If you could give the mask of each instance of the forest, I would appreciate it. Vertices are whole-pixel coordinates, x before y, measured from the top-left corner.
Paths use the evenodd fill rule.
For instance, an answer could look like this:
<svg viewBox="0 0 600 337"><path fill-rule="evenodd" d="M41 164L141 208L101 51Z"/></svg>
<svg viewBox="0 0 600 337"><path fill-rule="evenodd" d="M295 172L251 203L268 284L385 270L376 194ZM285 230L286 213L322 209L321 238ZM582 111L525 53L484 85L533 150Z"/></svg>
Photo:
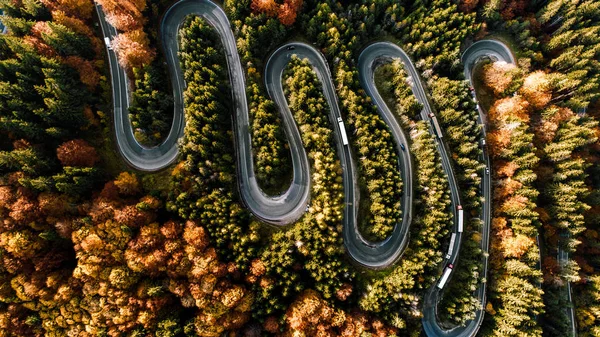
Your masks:
<svg viewBox="0 0 600 337"><path fill-rule="evenodd" d="M96 3L118 33L110 44L127 76L130 121L136 141L146 149L160 145L171 130L174 113L173 92L160 33L162 17L175 0L0 0L0 22L7 28L0 41L0 337L19 336L427 336L422 322L429 295L444 271L454 222L451 192L439 147L447 148L465 214L465 227L452 277L440 294L436 319L442 328L466 327L483 305L484 319L476 336L600 336L600 2L593 0L421 0L230 0L218 1L230 21L244 73L256 178L264 194L283 194L292 183L292 160L278 107L268 94L263 74L269 54L288 41L304 41L319 50L327 61L348 136L348 147L356 167L360 199L357 205L345 204L343 174L329 106L321 82L309 61L292 55L281 76L286 102L299 130L310 165L310 199L303 217L288 226L267 225L249 211L239 193L235 131L236 121L225 49L217 29L202 16L187 16L178 31L178 56L184 79L185 134L178 142L179 154L175 163L157 173L134 170L119 154L115 137L112 79ZM392 41L408 53L421 77L413 78L399 61L388 60L374 65L376 87L409 139L406 148L414 162L413 201L408 245L394 264L379 271L356 264L349 255L343 238L344 208L357 208L359 233L371 243L385 242L404 217L400 201L406 192L393 135L359 82L358 57L366 45L378 41ZM461 55L475 40L496 39L509 46L516 60L514 65L485 58L475 66L473 84L465 79ZM419 80L443 132L443 142L434 134L410 85ZM492 204L489 254L480 249L485 227L481 218L485 202ZM492 180L492 200L485 200L481 185L487 173ZM475 292L482 283L487 285L486 303L481 303ZM485 126L479 122L479 107L486 113ZM491 165L486 168L483 153L489 153ZM488 258L487 276L481 260Z"/></svg>

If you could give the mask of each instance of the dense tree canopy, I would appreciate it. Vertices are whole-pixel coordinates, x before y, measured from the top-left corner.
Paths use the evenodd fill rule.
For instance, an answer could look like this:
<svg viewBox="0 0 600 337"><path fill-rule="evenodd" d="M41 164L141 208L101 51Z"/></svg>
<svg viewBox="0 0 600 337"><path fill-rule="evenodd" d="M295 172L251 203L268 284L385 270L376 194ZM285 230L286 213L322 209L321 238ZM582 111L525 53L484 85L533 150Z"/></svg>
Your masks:
<svg viewBox="0 0 600 337"><path fill-rule="evenodd" d="M304 289L313 288L320 292L325 299L332 300L336 298L341 302L345 301L352 292L353 273L342 257L341 224L343 205L343 192L340 162L335 153L333 134L328 116L329 110L316 75L312 70L308 62L293 58L284 74L286 92L290 108L299 124L299 128L312 165L313 175L311 187L313 194L308 212L301 221L285 232L275 233L261 254L260 261L264 264L265 272L256 284L260 300L257 304L256 316L275 314L286 307L282 300L296 295Z"/></svg>
<svg viewBox="0 0 600 337"><path fill-rule="evenodd" d="M168 134L171 128L171 124L173 115L173 101L172 96L165 94L166 81L162 78L157 65L153 65L134 69L135 83L136 90L132 94L132 100L129 109L132 126L135 131L135 137L141 143L147 146L151 146L158 145Z"/></svg>
<svg viewBox="0 0 600 337"><path fill-rule="evenodd" d="M408 247L398 262L384 271L368 271L350 263L342 241L343 183L327 104L318 79L308 62L293 57L283 74L285 94L309 156L312 180L310 205L304 217L284 229L261 224L243 206L238 193L229 78L224 51L216 31L201 17L188 17L180 28L179 55L187 86L184 93L186 126L177 163L160 173L135 173L121 162L113 142L110 78L92 0L0 0L1 20L9 32L0 36L0 327L0 336L349 336L420 336L424 293L437 281L453 224L448 185L435 138L419 115L422 108L410 89L411 81L422 81L444 133L444 139L456 176L466 217L460 253L451 281L441 293L437 317L444 327L466 324L481 305L473 292L484 281L489 290L481 336L569 336L571 323L565 307L574 304L579 336L600 335L599 265L600 261L600 166L599 39L600 3L593 0L510 1L280 0L224 0L223 5L232 25L246 80L254 158L259 184L267 194L278 194L290 185L290 159L278 109L267 96L263 75L266 58L275 48L289 40L305 40L318 48L328 61L356 163L360 192L360 231L372 241L385 240L402 217L403 184L396 149L387 126L359 84L356 64L360 51L373 40L393 40L411 55L422 78L408 78L400 62L376 64L377 88L410 138L407 148L415 159L414 208ZM171 0L97 0L118 33L112 44L128 75L131 97L130 116L138 141L147 146L158 145L169 131L173 112L171 93L158 39L160 19ZM512 47L517 65L487 61L477 68L477 93L489 119L487 147L492 159L493 211L489 271L485 280L481 272L481 181L485 171L482 160L481 125L459 60L464 46L492 34ZM566 285L572 285L574 303L567 302Z"/></svg>

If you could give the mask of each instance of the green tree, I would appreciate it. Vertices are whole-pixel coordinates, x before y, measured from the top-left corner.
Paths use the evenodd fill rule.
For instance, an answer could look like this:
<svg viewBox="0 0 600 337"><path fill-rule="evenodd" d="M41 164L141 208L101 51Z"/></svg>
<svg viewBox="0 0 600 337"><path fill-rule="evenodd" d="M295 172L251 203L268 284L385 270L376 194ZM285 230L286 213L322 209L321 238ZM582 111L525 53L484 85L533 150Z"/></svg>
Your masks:
<svg viewBox="0 0 600 337"><path fill-rule="evenodd" d="M132 95L132 101L129 109L132 126L134 128L136 139L143 144L149 146L153 146L159 144L167 135L171 128L173 113L173 97L163 90L167 87L159 70L156 64L139 69L137 68L133 69L135 80L135 90Z"/></svg>

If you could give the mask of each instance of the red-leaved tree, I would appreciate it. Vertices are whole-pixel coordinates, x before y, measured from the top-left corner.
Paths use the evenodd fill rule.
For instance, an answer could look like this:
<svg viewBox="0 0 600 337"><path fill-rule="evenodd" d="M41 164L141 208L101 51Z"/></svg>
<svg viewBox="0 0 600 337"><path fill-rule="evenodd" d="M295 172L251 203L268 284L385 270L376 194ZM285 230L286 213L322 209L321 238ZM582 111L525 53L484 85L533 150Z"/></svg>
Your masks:
<svg viewBox="0 0 600 337"><path fill-rule="evenodd" d="M90 167L94 166L98 162L99 158L95 149L84 140L80 139L76 139L65 142L57 148L57 156L63 166Z"/></svg>

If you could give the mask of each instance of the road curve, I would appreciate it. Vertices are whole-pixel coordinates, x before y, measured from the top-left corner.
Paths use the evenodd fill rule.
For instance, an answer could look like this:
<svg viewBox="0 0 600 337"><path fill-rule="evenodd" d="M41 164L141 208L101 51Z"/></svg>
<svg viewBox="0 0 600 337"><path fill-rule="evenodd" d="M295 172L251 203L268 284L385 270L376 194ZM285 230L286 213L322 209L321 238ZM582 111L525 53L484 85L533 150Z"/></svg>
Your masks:
<svg viewBox="0 0 600 337"><path fill-rule="evenodd" d="M379 242L371 242L367 240L360 234L356 212L358 200L349 199L346 203L346 219L353 222L345 224L343 236L349 255L356 261L362 265L374 269L381 269L389 266L398 260L404 251L409 241L409 229L412 221L413 201L413 165L406 136L391 112L378 92L374 81L374 71L380 59L394 57L401 49L396 45L384 42L369 45L360 55L358 61L359 78L361 85L377 108L379 114L388 126L393 138L399 159L398 163L401 173L404 189L401 205L403 210L401 223L396 224L392 234L384 240ZM355 181L353 185L355 189L357 185Z"/></svg>
<svg viewBox="0 0 600 337"><path fill-rule="evenodd" d="M389 266L398 259L408 239L407 231L411 218L411 189L412 173L409 156L405 155L403 174L408 187L404 202L404 224L396 228L388 239L376 243L368 242L359 234L357 222L358 186L353 162L349 147L342 145L339 127L336 121L341 115L331 75L325 59L316 49L304 43L291 43L280 48L272 54L267 63L265 74L265 83L269 94L279 108L291 151L294 170L293 182L288 190L281 196L271 197L264 194L258 185L254 173L244 75L229 21L221 8L208 0L181 0L171 7L164 16L161 26L161 37L173 88L175 112L173 126L166 140L155 148L145 148L135 140L128 113L129 99L127 75L119 65L114 51L107 47L113 87L116 138L119 150L128 163L138 170L155 171L170 165L178 157L177 142L183 136L184 124L183 90L186 86L178 58L178 30L187 15L199 15L217 30L225 50L235 111L234 125L238 164L239 186L243 201L253 214L262 220L277 225L284 225L296 221L305 212L310 190L310 168L298 129L286 102L281 81L283 71L293 54L309 60L323 85L324 94L329 103L332 123L338 142L338 151L343 166L345 199L344 234L345 244L350 255L360 264L370 268L381 268ZM101 7L96 5L104 36L112 40L117 34L116 30L108 24ZM293 52L288 51L289 46L294 46ZM386 120L392 120L389 111Z"/></svg>
<svg viewBox="0 0 600 337"><path fill-rule="evenodd" d="M320 52L308 44L296 42L292 42L285 45L276 50L270 57L265 68L265 80L268 92L280 109L288 109L282 86L282 73L293 55L309 61L322 85L324 95L329 105L330 117L336 139L336 144L343 171L344 193L345 201L343 235L346 248L349 255L358 263L369 268L383 268L389 266L397 260L402 251L401 246L407 238L397 227L389 238L381 242L373 243L364 239L358 229L357 210L359 195L356 171L352 156L350 147L343 145L340 127L337 121L341 116L337 97L331 75L326 60ZM406 166L403 171L407 171Z"/></svg>
<svg viewBox="0 0 600 337"><path fill-rule="evenodd" d="M220 7L208 0L181 0L172 6L166 13L161 24L161 38L173 89L175 111L172 128L165 141L157 147L147 148L140 145L135 139L128 112L129 102L128 83L125 71L118 63L115 52L107 47L113 87L115 134L119 151L131 166L142 171L155 171L167 167L178 158L178 141L182 138L184 131L184 109L183 92L186 86L178 55L178 38L179 29L188 15L198 15L207 21L218 33L225 51L235 112L234 123L239 190L243 201L253 214L263 221L278 225L289 224L299 219L305 211L309 199L310 181L309 163L297 129L289 110L282 114L284 127L289 142L293 166L293 177L291 185L286 192L279 196L267 196L259 187L255 176L244 75L236 45L236 41L225 13ZM117 34L115 29L108 24L100 6L96 5L104 36L112 40Z"/></svg>
<svg viewBox="0 0 600 337"><path fill-rule="evenodd" d="M502 42L495 40L481 40L470 46L463 54L461 59L464 66L464 73L472 88L473 85L472 76L472 72L477 63L483 60L489 59L495 62L504 62L512 64L516 64L515 59L510 49ZM482 282L477 290L477 297L480 301L481 307L476 313L476 318L468 323L466 327L458 327L448 330L441 330L437 324L428 327L432 333L426 331L429 336L475 336L481 326L483 319L486 300L486 282ZM483 222L481 247L483 254L483 277L487 278L488 267L489 245L491 214L491 171L490 174L483 174L482 187L484 197L484 201L482 207L482 218ZM479 123L484 126L482 129L483 138L486 138L487 121L485 112L479 104L478 106L479 118ZM566 308L566 310L571 321L572 336L577 336L574 313L572 305ZM558 259L559 263L566 263L568 256L559 245L558 252ZM482 156L486 167L491 170L489 156L486 148ZM569 281L566 287L568 301L572 304L571 291ZM537 241L539 247L539 237L535 237ZM540 269L541 267L541 257L540 259Z"/></svg>
<svg viewBox="0 0 600 337"><path fill-rule="evenodd" d="M377 42L366 47L358 58L359 73L361 84L376 105L385 121L389 125L397 145L402 143L406 144L406 138L393 115L375 88L374 77L374 69L377 65L378 60L383 61L393 59L399 59L403 64L410 78L410 83L413 94L423 106L421 113L422 120L431 121L430 114L433 113L418 72L409 56L398 46L389 42ZM436 137L436 146L439 152L443 168L447 176L451 195L452 207L454 218L454 230L457 234L452 256L444 262L455 264L459 255L462 238L462 233L458 233L458 219L457 206L461 205L459 189L448 152L442 138ZM440 298L436 282L425 294L423 324L425 330L429 336L444 336L444 331L437 325L436 308ZM411 181L404 199L404 205L409 205L408 209L411 210L412 200L412 165L410 155L406 152L399 151L402 160L409 169L403 171L403 178L406 182L407 171ZM408 232L411 216L403 218L403 225L396 229L392 237L402 234L398 241L400 245L396 244L396 254L400 255L408 241ZM436 135L431 123L429 129L431 134ZM438 328L437 330L431 328L432 325Z"/></svg>
<svg viewBox="0 0 600 337"><path fill-rule="evenodd" d="M483 321L486 298L486 282L482 282L476 291L476 295L480 303L480 307L476 312L476 317L463 326L446 329L440 325L437 316L437 304L442 293L436 290L430 293L429 303L434 304L424 309L423 327L426 333L429 337L438 336L462 337L475 336L479 330ZM461 58L464 66L465 77L472 86L472 71L476 64L480 61L487 58L497 61L502 61L515 64L515 60L507 46L500 42L495 40L482 40L471 45L463 54ZM481 216L483 224L481 246L482 252L483 278L487 278L491 211L491 171L488 175L483 171L482 178L482 189L484 200L482 204L482 212ZM483 125L482 132L483 140L486 136L485 126L487 125L485 113L478 104L479 119L479 123ZM490 168L489 156L486 149L483 150L482 158L486 167Z"/></svg>
<svg viewBox="0 0 600 337"><path fill-rule="evenodd" d="M244 74L228 19L222 9L208 0L180 0L168 10L161 25L161 36L173 87L175 111L173 125L167 139L155 148L144 148L135 139L128 114L129 100L128 83L125 71L119 65L115 54L107 45L107 50L113 86L116 137L119 150L128 163L137 169L145 171L156 171L169 165L176 160L178 153L177 142L183 135L184 125L183 92L185 84L177 55L178 49L178 30L187 15L199 15L217 30L225 50L235 111L234 124L238 163L238 180L242 199L251 212L263 221L278 225L284 225L295 221L302 216L308 203L310 186L310 171L306 154L297 128L284 96L282 84L282 73L293 54L309 59L323 86L325 96L330 106L330 116L337 139L338 151L343 168L345 199L344 241L350 256L360 264L370 268L384 268L394 263L402 253L408 240L408 230L412 217L412 165L409 152L397 151L401 154L399 165L403 167L402 174L407 187L403 199L404 216L402 224L397 225L390 237L382 242L373 243L365 240L358 231L357 212L358 194L355 170L349 146L342 146L339 126L334 122L341 116L329 69L323 56L311 46L301 43L290 43L276 50L268 60L265 75L265 81L269 95L279 107L290 147L294 170L293 181L289 189L281 196L271 197L264 194L258 185L254 173L250 134L248 109L245 91ZM378 107L379 112L391 129L398 149L407 139L375 89L373 74L374 61L381 58L400 58L412 79L412 89L419 102L423 104L422 119L429 120L431 109L417 71L410 59L400 48L390 43L377 43L365 48L359 60L361 83ZM479 309L477 319L466 327L443 330L439 327L436 317L436 308L439 294L436 287L432 287L432 291L426 296L423 321L425 332L430 336L473 336L478 329L484 313ZM440 152L444 169L448 176L453 205L454 218L457 219L456 205L460 204L459 193L449 157L444 144L438 141L437 146ZM478 48L463 56L467 78L470 78L470 70L481 54L500 57L511 56L495 49L494 45L479 44ZM116 30L107 23L100 6L96 5L104 36L112 40L117 34ZM452 257L446 262L456 263L462 237L458 234ZM485 303L485 282L479 290L481 300ZM484 241L487 249L488 232ZM483 270L487 271L487 258ZM294 46L293 52L287 49ZM489 190L489 177L486 182Z"/></svg>

